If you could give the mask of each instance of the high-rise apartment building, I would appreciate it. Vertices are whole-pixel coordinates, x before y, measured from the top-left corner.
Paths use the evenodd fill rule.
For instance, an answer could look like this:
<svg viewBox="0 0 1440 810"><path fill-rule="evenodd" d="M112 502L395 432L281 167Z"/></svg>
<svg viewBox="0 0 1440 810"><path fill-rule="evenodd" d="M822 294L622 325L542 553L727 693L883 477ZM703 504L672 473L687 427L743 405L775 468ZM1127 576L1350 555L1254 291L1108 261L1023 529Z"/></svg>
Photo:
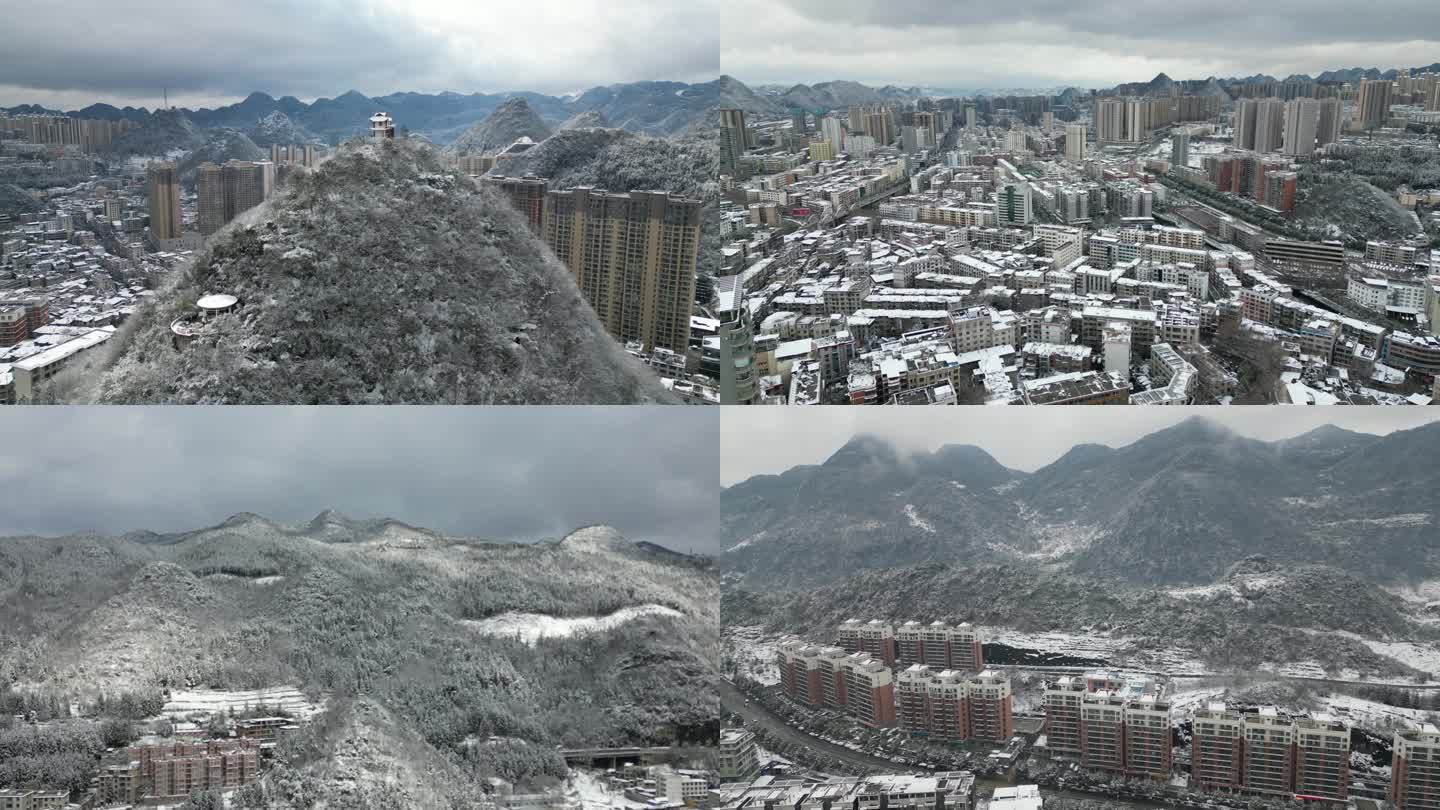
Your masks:
<svg viewBox="0 0 1440 810"><path fill-rule="evenodd" d="M291 144L290 145L272 144L271 149L271 162L277 165L301 165L308 168L314 168L316 164L316 148L314 144Z"/></svg>
<svg viewBox="0 0 1440 810"><path fill-rule="evenodd" d="M823 705L834 708L840 708L846 706L846 679L844 673L845 661L848 653L839 646L822 647L818 652L818 667Z"/></svg>
<svg viewBox="0 0 1440 810"><path fill-rule="evenodd" d="M1258 152L1273 152L1281 150L1283 139L1285 102L1277 98L1256 99L1254 144L1251 148Z"/></svg>
<svg viewBox="0 0 1440 810"><path fill-rule="evenodd" d="M1007 741L1013 732L1012 697L1010 681L1004 673L997 670L986 670L966 679L967 712L969 717L971 738L999 742Z"/></svg>
<svg viewBox="0 0 1440 810"><path fill-rule="evenodd" d="M1008 677L997 671L987 671L971 675L952 670L934 670L922 664L915 664L899 673L895 689L896 713L899 726L912 734L921 734L937 740L955 740L978 739L998 743L1008 740L1013 731L1012 696Z"/></svg>
<svg viewBox="0 0 1440 810"><path fill-rule="evenodd" d="M829 144L835 155L843 152L846 145L845 128L841 121L833 115L826 115L820 122L820 128L824 141Z"/></svg>
<svg viewBox="0 0 1440 810"><path fill-rule="evenodd" d="M853 653L846 658L843 671L845 679L846 709L862 723L874 727L895 726L894 676L889 666L863 652Z"/></svg>
<svg viewBox="0 0 1440 810"><path fill-rule="evenodd" d="M1315 149L1321 109L1320 102L1314 99L1303 98L1290 100L1284 103L1283 124L1282 151L1285 155L1297 156L1307 156L1313 153Z"/></svg>
<svg viewBox="0 0 1440 810"><path fill-rule="evenodd" d="M204 162L197 168L198 228L202 235L209 236L240 214L259 204L265 197L265 165L273 165L231 160L222 166Z"/></svg>
<svg viewBox="0 0 1440 810"><path fill-rule="evenodd" d="M880 620L872 620L865 622L852 619L842 623L838 630L837 639L839 646L850 652L863 652L890 665L895 663L895 632L893 626Z"/></svg>
<svg viewBox="0 0 1440 810"><path fill-rule="evenodd" d="M1380 79L1375 80L1361 79L1353 115L1353 130L1369 130L1383 125L1388 117L1390 106L1392 102L1392 91L1393 85L1390 80Z"/></svg>
<svg viewBox="0 0 1440 810"><path fill-rule="evenodd" d="M1171 163L1172 171L1178 172L1183 170L1189 165L1190 141L1189 131L1179 128L1172 136Z"/></svg>
<svg viewBox="0 0 1440 810"><path fill-rule="evenodd" d="M825 695L820 673L820 649L812 645L808 645L798 639L788 639L780 644L777 653L777 665L781 674L781 687L786 694L812 705L820 705L824 700Z"/></svg>
<svg viewBox="0 0 1440 810"><path fill-rule="evenodd" d="M1082 749L1080 733L1082 701L1087 691L1083 681L1072 676L1063 676L1046 687L1043 696L1046 717L1045 722L1045 731L1049 748L1054 753L1066 755L1079 756Z"/></svg>
<svg viewBox="0 0 1440 810"><path fill-rule="evenodd" d="M169 162L157 162L149 165L147 169L147 191L151 233L156 240L175 239L181 237L180 187L178 170L176 164Z"/></svg>
<svg viewBox="0 0 1440 810"><path fill-rule="evenodd" d="M1151 99L1131 99L1107 98L1096 101L1094 115L1097 145L1116 143L1140 143L1148 140L1155 123L1156 104Z"/></svg>
<svg viewBox="0 0 1440 810"><path fill-rule="evenodd" d="M1033 221L1031 187L1028 181L1019 180L1004 183L997 192L996 207L996 225L1003 227L1013 227L1027 225Z"/></svg>
<svg viewBox="0 0 1440 810"><path fill-rule="evenodd" d="M1191 778L1194 785L1203 790L1237 790L1241 787L1244 735L1244 727L1239 713L1227 710L1224 703L1214 702L1194 712L1192 720L1192 761Z"/></svg>
<svg viewBox="0 0 1440 810"><path fill-rule="evenodd" d="M955 670L967 672L978 672L984 669L981 637L974 627L967 621L954 626L942 621L925 624L908 620L895 630L894 640L896 661L901 665L924 664L936 670Z"/></svg>
<svg viewBox="0 0 1440 810"><path fill-rule="evenodd" d="M205 162L196 169L197 208L197 228L202 235L207 236L219 230L226 223L224 187L221 167L213 163Z"/></svg>
<svg viewBox="0 0 1440 810"><path fill-rule="evenodd" d="M0 130L20 132L25 141L40 144L78 146L83 152L94 153L109 145L116 138L141 125L133 120L78 119L62 116L40 115L27 115L10 116L0 112Z"/></svg>
<svg viewBox="0 0 1440 810"><path fill-rule="evenodd" d="M1236 148L1263 152L1278 151L1282 145L1284 132L1285 102L1277 98L1251 98L1238 101L1235 110L1233 144Z"/></svg>
<svg viewBox="0 0 1440 810"><path fill-rule="evenodd" d="M1317 146L1323 146L1338 141L1342 130L1343 120L1343 106L1340 97L1330 97L1318 100L1319 108L1319 116L1317 126Z"/></svg>
<svg viewBox="0 0 1440 810"><path fill-rule="evenodd" d="M1066 129L1066 139L1065 156L1067 161L1074 163L1079 163L1084 161L1086 154L1087 127L1083 124L1067 124Z"/></svg>
<svg viewBox="0 0 1440 810"><path fill-rule="evenodd" d="M487 175L482 178L482 182L503 194L514 208L523 214L533 233L544 235L545 210L549 189L548 180L533 176L519 177L493 176Z"/></svg>
<svg viewBox="0 0 1440 810"><path fill-rule="evenodd" d="M1169 702L1151 695L1145 695L1126 704L1124 711L1125 772L1129 776L1165 781L1169 779L1172 760L1172 734Z"/></svg>
<svg viewBox="0 0 1440 810"><path fill-rule="evenodd" d="M1399 731L1394 735L1389 799L1397 810L1440 810L1440 728L1427 723L1423 728Z"/></svg>
<svg viewBox="0 0 1440 810"><path fill-rule="evenodd" d="M722 404L750 404L756 401L760 392L758 386L758 369L755 363L754 331L751 313L746 301L741 275L716 278L716 295L718 300L716 314L720 322L717 333L720 344L720 399Z"/></svg>
<svg viewBox="0 0 1440 810"><path fill-rule="evenodd" d="M720 119L720 173L739 178L746 176L743 169L741 158L748 148L748 137L745 121L745 114L742 109L719 109Z"/></svg>
<svg viewBox="0 0 1440 810"><path fill-rule="evenodd" d="M1344 803L1348 795L1351 732L1348 724L1330 715L1322 714L1311 717L1298 718L1295 722L1295 794Z"/></svg>
<svg viewBox="0 0 1440 810"><path fill-rule="evenodd" d="M1274 707L1262 707L1258 712L1243 715L1244 743L1242 777L1243 787L1247 792L1287 796L1294 793L1294 755L1295 727L1291 718L1281 716Z"/></svg>
<svg viewBox="0 0 1440 810"><path fill-rule="evenodd" d="M571 189L549 191L544 224L546 242L576 278L578 285L610 333L621 341L639 341L647 352L659 346L683 354L688 347L695 286L702 201L656 191L634 191L624 195L586 187Z"/></svg>
<svg viewBox="0 0 1440 810"><path fill-rule="evenodd" d="M1082 766L1089 769L1123 772L1125 768L1124 734L1125 730L1125 696L1106 690L1086 692L1081 701L1081 722L1080 733Z"/></svg>

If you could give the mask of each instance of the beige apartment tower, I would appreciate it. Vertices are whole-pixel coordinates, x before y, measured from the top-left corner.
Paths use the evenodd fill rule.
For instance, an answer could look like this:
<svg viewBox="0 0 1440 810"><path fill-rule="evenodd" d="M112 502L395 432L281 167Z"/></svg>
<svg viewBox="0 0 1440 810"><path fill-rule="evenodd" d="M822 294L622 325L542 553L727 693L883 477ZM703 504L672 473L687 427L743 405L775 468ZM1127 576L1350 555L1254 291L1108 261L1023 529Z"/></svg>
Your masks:
<svg viewBox="0 0 1440 810"><path fill-rule="evenodd" d="M198 228L202 235L208 236L217 231L236 216L262 202L265 195L265 166L253 162L232 160L221 166L204 162L197 168Z"/></svg>
<svg viewBox="0 0 1440 810"><path fill-rule="evenodd" d="M180 205L180 188L178 168L171 162L156 162L147 167L147 190L151 235L158 240L166 240L180 238L182 227Z"/></svg>
<svg viewBox="0 0 1440 810"><path fill-rule="evenodd" d="M545 224L545 239L560 260L572 271L582 292L612 335L621 341L639 341L647 351L660 347L684 354L688 347L695 286L702 201L656 191L635 191L624 195L587 187L571 189L550 191Z"/></svg>

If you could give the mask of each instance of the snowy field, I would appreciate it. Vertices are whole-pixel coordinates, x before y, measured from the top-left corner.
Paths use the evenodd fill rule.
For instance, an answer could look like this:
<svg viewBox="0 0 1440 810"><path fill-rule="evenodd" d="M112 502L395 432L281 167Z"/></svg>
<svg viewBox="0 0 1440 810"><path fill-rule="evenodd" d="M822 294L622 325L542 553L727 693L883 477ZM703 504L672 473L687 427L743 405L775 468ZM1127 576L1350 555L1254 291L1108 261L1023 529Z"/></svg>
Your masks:
<svg viewBox="0 0 1440 810"><path fill-rule="evenodd" d="M1399 707L1342 694L1331 694L1323 699L1328 711L1372 730L1383 731L1420 727L1427 721L1427 717L1433 718L1435 713L1417 709Z"/></svg>
<svg viewBox="0 0 1440 810"><path fill-rule="evenodd" d="M517 637L525 643L532 645L542 638L571 637L581 634L610 631L641 617L652 615L680 617L681 612L655 603L623 608L605 616L560 618L538 613L509 612L484 620L466 620L461 623L483 634L495 636Z"/></svg>
<svg viewBox="0 0 1440 810"><path fill-rule="evenodd" d="M1208 673L1208 668L1187 649L1150 650L1141 648L1137 639L1096 634L1053 632L1028 633L999 627L987 626L979 628L988 642L1002 643L1007 646L1102 660L1110 667L1123 667L1171 675L1195 675Z"/></svg>
<svg viewBox="0 0 1440 810"><path fill-rule="evenodd" d="M193 690L178 690L173 692L161 711L162 716L183 715L196 712L236 714L264 706L301 719L308 719L323 709L322 705L313 704L297 689L290 687L278 687L271 689L243 691Z"/></svg>
<svg viewBox="0 0 1440 810"><path fill-rule="evenodd" d="M762 626L725 626L722 636L724 654L733 661L738 674L765 685L774 685L781 681L776 659L776 638L767 634Z"/></svg>

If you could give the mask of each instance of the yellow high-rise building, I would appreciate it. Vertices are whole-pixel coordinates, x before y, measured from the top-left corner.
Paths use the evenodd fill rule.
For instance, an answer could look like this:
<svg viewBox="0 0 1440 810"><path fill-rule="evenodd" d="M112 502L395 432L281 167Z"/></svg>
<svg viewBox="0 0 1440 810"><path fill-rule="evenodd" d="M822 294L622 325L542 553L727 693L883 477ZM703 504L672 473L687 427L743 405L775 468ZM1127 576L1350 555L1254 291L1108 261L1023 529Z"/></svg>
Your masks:
<svg viewBox="0 0 1440 810"><path fill-rule="evenodd" d="M605 326L618 341L640 341L647 351L659 346L683 354L688 348L695 287L702 201L656 191L634 191L624 195L587 187L549 191L545 223L545 239L557 256L572 271L581 290Z"/></svg>

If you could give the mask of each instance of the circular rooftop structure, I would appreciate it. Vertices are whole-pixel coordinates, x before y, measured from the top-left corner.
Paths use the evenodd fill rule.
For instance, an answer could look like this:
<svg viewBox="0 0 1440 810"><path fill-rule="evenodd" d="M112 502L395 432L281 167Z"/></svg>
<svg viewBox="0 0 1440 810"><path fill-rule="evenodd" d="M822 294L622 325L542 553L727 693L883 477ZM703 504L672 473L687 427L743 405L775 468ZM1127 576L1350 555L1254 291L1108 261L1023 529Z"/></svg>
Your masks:
<svg viewBox="0 0 1440 810"><path fill-rule="evenodd" d="M227 294L209 294L200 298L196 303L197 307L208 314L228 311L236 305L238 300L235 296Z"/></svg>

